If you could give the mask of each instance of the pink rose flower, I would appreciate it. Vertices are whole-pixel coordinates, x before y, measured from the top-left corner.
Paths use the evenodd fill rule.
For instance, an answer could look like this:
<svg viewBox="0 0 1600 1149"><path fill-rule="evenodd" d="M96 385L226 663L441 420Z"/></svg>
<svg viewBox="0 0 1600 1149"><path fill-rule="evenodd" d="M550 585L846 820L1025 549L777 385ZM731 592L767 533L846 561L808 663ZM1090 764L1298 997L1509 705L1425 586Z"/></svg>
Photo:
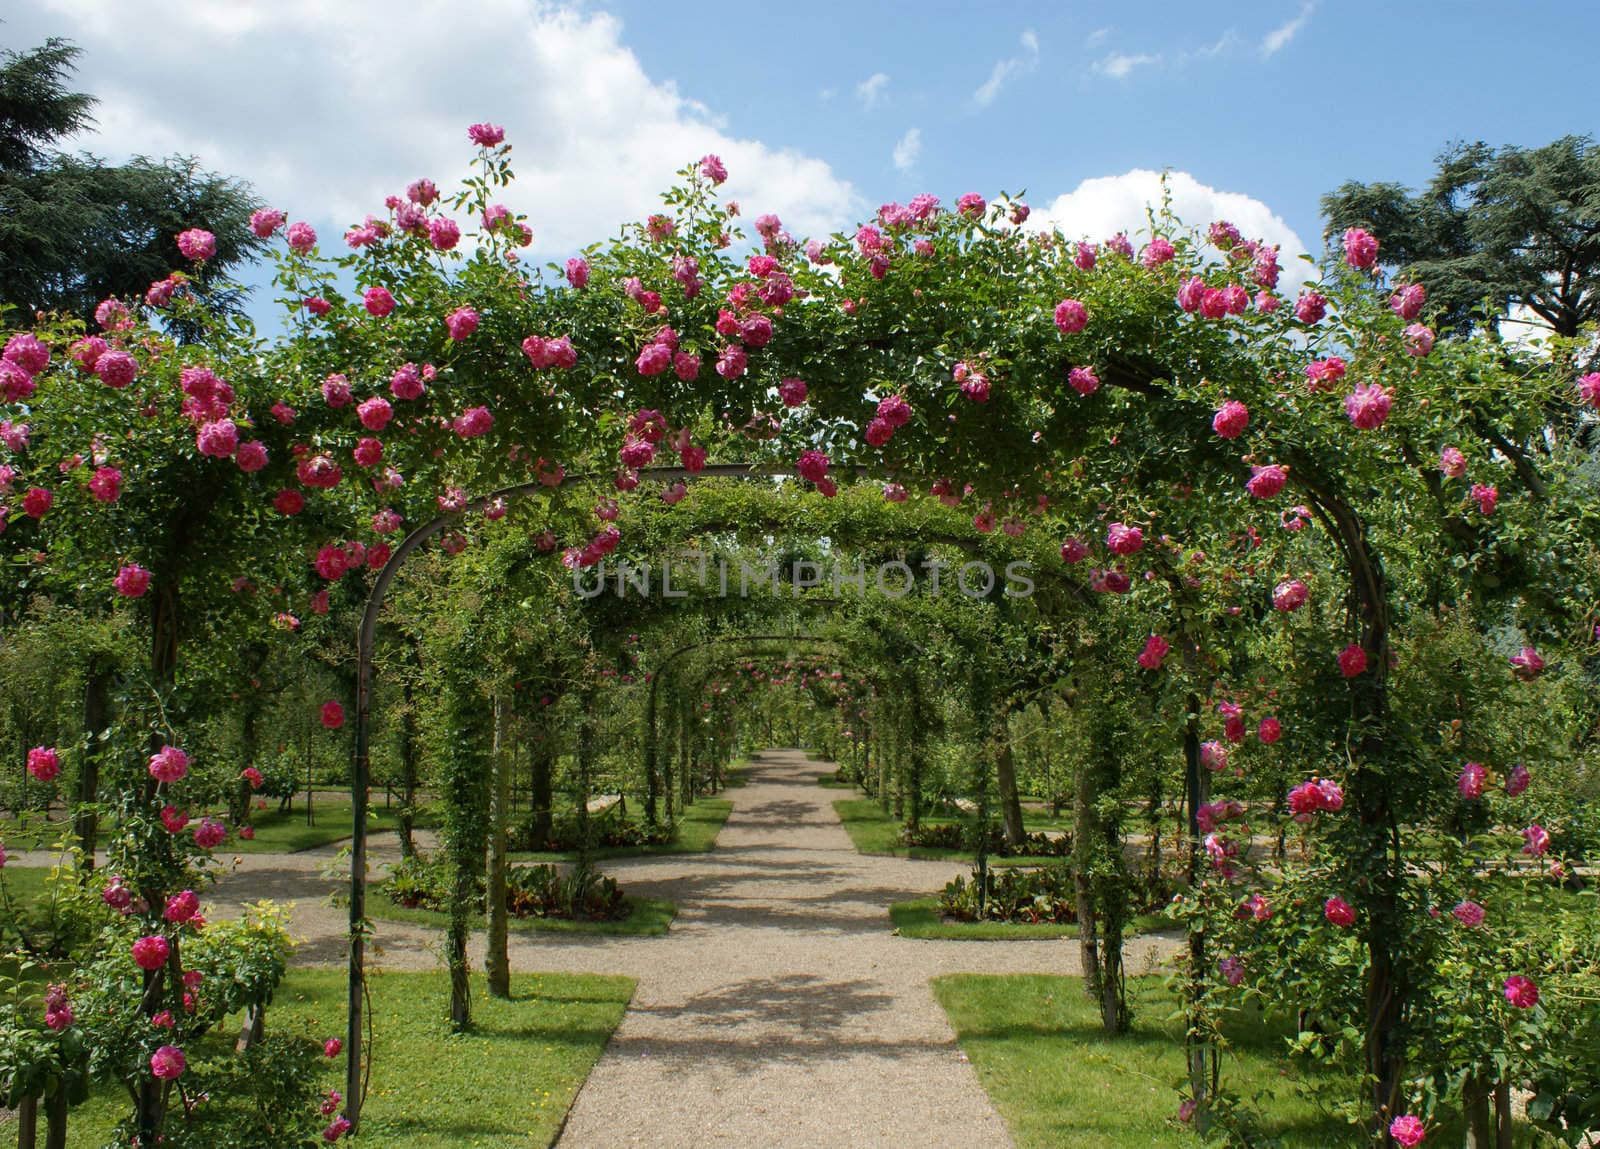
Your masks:
<svg viewBox="0 0 1600 1149"><path fill-rule="evenodd" d="M1355 921L1355 915L1351 906L1342 897L1334 896L1327 900L1324 907L1324 915L1327 921L1334 925L1347 928L1353 925Z"/></svg>
<svg viewBox="0 0 1600 1149"><path fill-rule="evenodd" d="M274 234L286 221L286 213L276 209L260 209L252 213L249 224L251 229L257 237L265 239Z"/></svg>
<svg viewBox="0 0 1600 1149"><path fill-rule="evenodd" d="M129 385L137 377L139 369L137 361L129 354L120 350L111 350L100 355L95 362L94 373L109 387L119 390Z"/></svg>
<svg viewBox="0 0 1600 1149"><path fill-rule="evenodd" d="M1074 299L1064 299L1057 304L1054 314L1055 325L1064 334L1072 334L1082 331L1087 324L1088 318L1087 309L1083 303Z"/></svg>
<svg viewBox="0 0 1600 1149"><path fill-rule="evenodd" d="M1405 1149L1412 1149L1421 1144L1425 1136L1425 1127L1417 1117L1410 1115L1402 1115L1393 1120L1389 1128L1390 1136Z"/></svg>
<svg viewBox="0 0 1600 1149"><path fill-rule="evenodd" d="M1462 797L1469 800L1480 798L1485 791L1487 783L1487 770L1478 762L1467 762L1458 776L1457 787Z"/></svg>
<svg viewBox="0 0 1600 1149"><path fill-rule="evenodd" d="M1291 612L1305 605L1309 596L1309 589L1303 581L1296 579L1291 579L1278 584L1273 593L1273 604L1275 609L1282 612Z"/></svg>
<svg viewBox="0 0 1600 1149"><path fill-rule="evenodd" d="M1374 266L1379 248L1379 241L1368 232L1360 228L1350 228L1345 231L1342 239L1347 265L1358 270L1367 270Z"/></svg>
<svg viewBox="0 0 1600 1149"><path fill-rule="evenodd" d="M290 249L299 254L304 254L310 251L315 245L317 241L317 234L314 228L308 223L301 221L289 225L286 231L286 240Z"/></svg>
<svg viewBox="0 0 1600 1149"><path fill-rule="evenodd" d="M1382 426L1391 411L1392 392L1376 384L1362 384L1345 399L1345 410L1352 424L1358 429L1373 430Z"/></svg>
<svg viewBox="0 0 1600 1149"><path fill-rule="evenodd" d="M1148 637L1143 649L1137 658L1138 665L1144 669L1153 671L1161 669L1164 659L1170 651L1170 644L1162 636L1153 634Z"/></svg>
<svg viewBox="0 0 1600 1149"><path fill-rule="evenodd" d="M201 229L188 229L178 234L176 238L178 248L186 259L197 261L207 260L213 257L216 251L216 238L211 232Z"/></svg>
<svg viewBox="0 0 1600 1149"><path fill-rule="evenodd" d="M40 746L28 751L26 762L28 772L38 780L47 783L55 779L60 774L60 763L57 751L53 748Z"/></svg>
<svg viewBox="0 0 1600 1149"><path fill-rule="evenodd" d="M1117 555L1132 555L1142 549L1144 542L1142 529L1136 526L1129 526L1117 521L1109 527L1106 539L1106 547Z"/></svg>
<svg viewBox="0 0 1600 1149"><path fill-rule="evenodd" d="M157 1078L163 1080L173 1080L182 1075L186 1068L186 1059L181 1049L170 1045L164 1045L151 1055L150 1064L152 1074Z"/></svg>
<svg viewBox="0 0 1600 1149"><path fill-rule="evenodd" d="M1545 668L1545 661L1533 647L1524 647L1510 659L1514 674L1519 680L1530 681L1540 676Z"/></svg>
<svg viewBox="0 0 1600 1149"><path fill-rule="evenodd" d="M1295 308L1296 317L1304 324L1313 325L1321 321L1326 313L1326 298L1313 290L1301 294L1297 300Z"/></svg>
<svg viewBox="0 0 1600 1149"><path fill-rule="evenodd" d="M1390 298L1389 303L1392 310L1401 318L1408 321L1416 319L1420 314L1426 300L1426 292L1423 285L1414 283L1399 287Z"/></svg>
<svg viewBox="0 0 1600 1149"><path fill-rule="evenodd" d="M460 238L460 227L452 220L445 217L435 217L428 222L428 232L431 245L438 251L450 251L456 247Z"/></svg>
<svg viewBox="0 0 1600 1149"><path fill-rule="evenodd" d="M381 463L383 455L383 445L377 438L364 437L359 439L353 453L354 460L359 467L372 467Z"/></svg>
<svg viewBox="0 0 1600 1149"><path fill-rule="evenodd" d="M1069 385L1078 393L1083 396L1088 396L1098 390L1101 383L1093 367L1083 367L1069 369L1068 379Z"/></svg>
<svg viewBox="0 0 1600 1149"><path fill-rule="evenodd" d="M589 279L589 266L585 259L575 257L567 260L565 267L566 279L571 286L577 289L582 289L586 287Z"/></svg>
<svg viewBox="0 0 1600 1149"><path fill-rule="evenodd" d="M1203 279L1197 276L1192 276L1184 281L1179 290L1177 300L1181 309L1186 312L1193 313L1201 308L1207 287Z"/></svg>
<svg viewBox="0 0 1600 1149"><path fill-rule="evenodd" d="M1524 829L1521 833L1525 840L1525 844L1521 852L1536 858L1544 856L1548 851L1550 838L1548 832L1540 825L1536 823Z"/></svg>
<svg viewBox="0 0 1600 1149"><path fill-rule="evenodd" d="M1441 450L1439 468L1445 476L1452 478L1461 478L1466 474L1467 462L1465 455L1457 448L1450 445Z"/></svg>
<svg viewBox="0 0 1600 1149"><path fill-rule="evenodd" d="M238 433L236 425L231 420L223 419L203 424L197 433L196 444L199 454L219 458L231 458L238 447Z"/></svg>
<svg viewBox="0 0 1600 1149"><path fill-rule="evenodd" d="M121 567L113 580L113 586L120 596L132 598L142 597L148 589L151 579L151 572L137 564L128 564Z"/></svg>
<svg viewBox="0 0 1600 1149"><path fill-rule="evenodd" d="M1062 560L1070 564L1075 564L1083 560L1089 553L1089 548L1084 542L1075 538L1069 538L1062 545L1060 551Z"/></svg>
<svg viewBox="0 0 1600 1149"><path fill-rule="evenodd" d="M363 295L364 306L368 313L375 317L382 318L392 313L396 305L393 296L386 288L379 286L367 287Z"/></svg>
<svg viewBox="0 0 1600 1149"><path fill-rule="evenodd" d="M1226 400L1215 413L1212 425L1216 434L1225 439L1233 439L1239 437L1247 427L1249 419L1248 409L1243 403L1233 400Z"/></svg>
<svg viewBox="0 0 1600 1149"><path fill-rule="evenodd" d="M1485 919L1485 909L1477 903L1469 900L1463 900L1454 907L1451 912L1458 922L1469 928L1474 928L1480 925Z"/></svg>
<svg viewBox="0 0 1600 1149"><path fill-rule="evenodd" d="M200 906L198 897L193 890L185 890L167 898L164 916L167 921L176 924L188 922L198 914ZM211 849L226 838L226 830L220 823L204 818L195 831L195 839L202 848Z"/></svg>
<svg viewBox="0 0 1600 1149"><path fill-rule="evenodd" d="M187 774L190 762L186 753L179 748L171 746L164 747L149 759L148 768L150 775L161 783L173 783L179 781Z"/></svg>
<svg viewBox="0 0 1600 1149"><path fill-rule="evenodd" d="M1341 357L1332 356L1325 359L1314 361L1305 368L1305 373L1312 391L1330 390L1346 375L1347 365Z"/></svg>
<svg viewBox="0 0 1600 1149"><path fill-rule="evenodd" d="M479 313L471 307L460 307L446 316L445 321L451 341L462 342L477 331L479 324Z"/></svg>
<svg viewBox="0 0 1600 1149"><path fill-rule="evenodd" d="M1589 406L1600 407L1600 372L1584 374L1577 382L1581 400Z"/></svg>
<svg viewBox="0 0 1600 1149"><path fill-rule="evenodd" d="M1518 797L1527 790L1531 779L1529 771L1525 764L1517 763L1508 774L1505 781L1505 789L1508 797Z"/></svg>
<svg viewBox="0 0 1600 1149"><path fill-rule="evenodd" d="M322 705L320 712L320 720L324 728L332 730L340 728L344 724L345 718L344 709L338 701L330 700Z"/></svg>
<svg viewBox="0 0 1600 1149"><path fill-rule="evenodd" d="M483 122L469 125L467 131L472 142L483 148L496 147L504 141L504 130L502 126Z"/></svg>
<svg viewBox="0 0 1600 1149"><path fill-rule="evenodd" d="M1474 484L1470 491L1470 497L1478 503L1480 513L1486 516L1492 515L1497 508L1498 494L1497 487L1490 485Z"/></svg>
<svg viewBox="0 0 1600 1149"><path fill-rule="evenodd" d="M1270 464L1252 467L1252 478L1245 483L1247 492L1257 498L1270 498L1280 493L1287 481L1287 471L1282 465Z"/></svg>
<svg viewBox="0 0 1600 1149"><path fill-rule="evenodd" d="M1413 323L1406 327L1403 333L1407 353L1415 357L1424 357L1430 354L1435 342L1435 334L1432 329L1420 323Z"/></svg>
<svg viewBox="0 0 1600 1149"><path fill-rule="evenodd" d="M14 365L31 376L40 374L47 368L51 357L49 347L32 334L27 332L21 332L11 336L7 341L0 360ZM103 348L105 342L100 341Z"/></svg>
<svg viewBox="0 0 1600 1149"><path fill-rule="evenodd" d="M291 490L283 490L276 495L273 502L274 508L281 514L288 516L296 515L304 509L305 503L304 497L298 492Z"/></svg>
<svg viewBox="0 0 1600 1149"><path fill-rule="evenodd" d="M1073 261L1075 266L1081 271L1092 271L1096 265L1098 252L1097 244L1085 242L1079 242L1075 245Z"/></svg>
<svg viewBox="0 0 1600 1149"><path fill-rule="evenodd" d="M1257 734L1259 741L1265 744L1273 744L1281 739L1281 722L1273 716L1263 717L1259 724Z"/></svg>
<svg viewBox="0 0 1600 1149"><path fill-rule="evenodd" d="M1540 999L1539 990L1532 980L1522 975L1514 975L1505 979L1504 992L1507 1002L1519 1009L1529 1009L1537 1005Z"/></svg>
<svg viewBox="0 0 1600 1149"><path fill-rule="evenodd" d="M1364 649L1356 643L1351 643L1341 651L1338 657L1338 665L1343 676L1347 678L1358 676L1366 670L1368 665L1368 656Z"/></svg>
<svg viewBox="0 0 1600 1149"><path fill-rule="evenodd" d="M480 437L491 430L494 422L493 415L487 407L480 406L469 409L453 421L452 428L457 435L463 438L471 438Z"/></svg>
<svg viewBox="0 0 1600 1149"><path fill-rule="evenodd" d="M121 493L122 471L113 467L99 467L89 481L88 488L94 499L99 502L108 503L117 501Z"/></svg>
<svg viewBox="0 0 1600 1149"><path fill-rule="evenodd" d="M981 219L985 213L987 206L985 199L977 193L966 193L959 197L957 203L957 210L964 216L970 219Z"/></svg>
<svg viewBox="0 0 1600 1149"><path fill-rule="evenodd" d="M830 461L827 455L817 450L808 450L799 457L796 464L796 472L802 478L814 483L820 482L826 475Z"/></svg>
<svg viewBox="0 0 1600 1149"><path fill-rule="evenodd" d="M700 172L713 186L720 185L729 177L726 167L721 158L714 154L709 154L701 158L698 166Z"/></svg>
<svg viewBox="0 0 1600 1149"><path fill-rule="evenodd" d="M164 936L157 934L140 937L134 942L132 948L132 956L139 968L152 972L161 968L167 962L170 952L170 945Z"/></svg>

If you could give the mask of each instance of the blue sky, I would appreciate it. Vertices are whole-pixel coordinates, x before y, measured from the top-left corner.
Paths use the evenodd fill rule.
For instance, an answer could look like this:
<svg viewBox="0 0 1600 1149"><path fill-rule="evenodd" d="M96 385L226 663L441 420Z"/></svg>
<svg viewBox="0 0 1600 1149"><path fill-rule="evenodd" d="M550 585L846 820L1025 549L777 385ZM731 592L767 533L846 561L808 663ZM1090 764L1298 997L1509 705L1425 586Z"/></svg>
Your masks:
<svg viewBox="0 0 1600 1149"><path fill-rule="evenodd" d="M1595 129L1590 53L1600 29L1600 5L1267 0L1210 5L1100 0L1041 6L841 3L733 5L476 0L469 16L445 0L239 0L174 4L161 0L12 0L0 42L14 49L64 34L84 47L78 84L102 98L98 129L77 142L104 155L194 153L213 168L249 179L271 202L313 222L329 241L419 174L447 183L466 168L465 124L482 118L505 123L521 179L512 206L529 213L540 258L557 258L647 212L675 166L719 150L734 173L727 190L753 212L776 209L796 236L845 227L883 202L931 189L948 203L961 193L1025 189L1038 215L1074 236L1137 226L1152 182L1126 173L1169 168L1185 174L1179 209L1196 226L1219 214L1287 248L1320 245L1319 196L1347 179L1423 182L1441 145L1457 138L1529 145Z"/></svg>

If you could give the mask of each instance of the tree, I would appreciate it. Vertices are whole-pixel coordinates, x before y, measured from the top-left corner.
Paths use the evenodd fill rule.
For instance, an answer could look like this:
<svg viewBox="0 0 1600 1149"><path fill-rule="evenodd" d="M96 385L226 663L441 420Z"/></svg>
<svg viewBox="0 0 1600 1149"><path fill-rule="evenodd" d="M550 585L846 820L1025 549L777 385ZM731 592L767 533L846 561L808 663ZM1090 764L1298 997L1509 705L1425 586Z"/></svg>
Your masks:
<svg viewBox="0 0 1600 1149"><path fill-rule="evenodd" d="M1600 153L1591 137L1567 136L1533 150L1510 145L1496 149L1484 143L1451 143L1437 157L1436 173L1426 187L1415 193L1397 183L1348 181L1321 199L1328 241L1333 242L1349 227L1366 227L1383 237L1383 259L1426 287L1430 302L1440 307L1440 326L1463 333L1482 321L1496 332L1512 307L1523 306L1558 335L1572 339L1600 316Z"/></svg>
<svg viewBox="0 0 1600 1149"><path fill-rule="evenodd" d="M190 284L210 312L237 314L245 291L226 282L231 269L252 259L263 244L245 225L259 203L247 184L204 170L193 157L174 157L158 162L140 156L118 167L89 154L69 155L51 148L92 122L93 97L67 89L79 48L53 38L32 52L0 54L0 252L0 305L13 304L26 315L59 310L88 320L99 302L111 296L135 300L182 261L175 238L181 231L197 227L217 234L217 253L190 277ZM178 325L173 332L188 341L199 329Z"/></svg>

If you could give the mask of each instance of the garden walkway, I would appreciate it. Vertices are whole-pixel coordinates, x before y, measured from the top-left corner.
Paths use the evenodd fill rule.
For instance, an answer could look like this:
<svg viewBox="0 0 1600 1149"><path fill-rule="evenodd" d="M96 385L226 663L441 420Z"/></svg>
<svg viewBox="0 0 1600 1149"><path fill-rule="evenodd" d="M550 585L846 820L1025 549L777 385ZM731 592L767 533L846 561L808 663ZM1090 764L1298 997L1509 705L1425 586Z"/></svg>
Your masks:
<svg viewBox="0 0 1600 1149"><path fill-rule="evenodd" d="M848 792L821 788L816 779L832 767L780 749L757 756L744 786L726 792L734 807L713 852L604 863L632 895L675 900L680 914L665 938L512 933L513 971L620 973L638 979L638 990L616 1034L577 1099L558 1145L563 1149L594 1149L738 1146L742 1149L903 1147L982 1149L1011 1145L1005 1124L989 1103L929 987L929 978L946 973L1076 973L1079 955L1072 941L960 942L893 937L886 909L893 902L929 895L966 867L960 863L857 855L831 804ZM295 903L290 930L303 940L295 964L344 965L344 913L325 902L334 885L317 872L333 849L289 855L247 855L207 900L209 916L232 916L241 902L264 897ZM375 964L386 969L438 968L438 930L378 920ZM1175 947L1170 938L1131 939L1126 955L1129 973L1142 973ZM397 857L392 834L374 839L374 859ZM482 969L483 934L474 936L473 962Z"/></svg>

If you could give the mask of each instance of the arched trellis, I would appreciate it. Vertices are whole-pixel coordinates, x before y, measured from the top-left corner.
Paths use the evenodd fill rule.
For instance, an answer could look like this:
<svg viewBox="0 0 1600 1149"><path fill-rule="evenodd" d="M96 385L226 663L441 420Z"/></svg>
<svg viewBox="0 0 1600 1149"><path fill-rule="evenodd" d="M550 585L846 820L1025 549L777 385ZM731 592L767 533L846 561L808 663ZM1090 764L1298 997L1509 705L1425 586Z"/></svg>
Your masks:
<svg viewBox="0 0 1600 1149"><path fill-rule="evenodd" d="M346 1114L354 1132L358 1131L365 1090L364 1065L366 906L368 789L370 773L372 672L378 620L393 580L415 549L470 513L481 512L497 501L510 501L580 483L606 480L608 475L566 475L557 483L538 480L502 488L472 499L460 507L415 528L399 544L374 579L358 632L354 717L354 743L351 780L353 829L350 860L348 1009L346 1043ZM758 480L792 477L797 473L791 465L719 464L692 471L685 467L650 468L640 471L640 478L672 481L698 477ZM856 468L856 478L866 477L866 468Z"/></svg>
<svg viewBox="0 0 1600 1149"><path fill-rule="evenodd" d="M811 647L840 647L844 645L839 640L800 634L778 635L760 635L741 634L716 636L680 647L666 655L653 671L647 701L646 746L646 775L653 780L658 770L657 730L658 696L659 686L663 679L677 667L678 660L696 652L712 647L725 645L782 642ZM758 650L747 653L742 657L770 657L769 652ZM876 675L868 675L876 681L881 679Z"/></svg>

